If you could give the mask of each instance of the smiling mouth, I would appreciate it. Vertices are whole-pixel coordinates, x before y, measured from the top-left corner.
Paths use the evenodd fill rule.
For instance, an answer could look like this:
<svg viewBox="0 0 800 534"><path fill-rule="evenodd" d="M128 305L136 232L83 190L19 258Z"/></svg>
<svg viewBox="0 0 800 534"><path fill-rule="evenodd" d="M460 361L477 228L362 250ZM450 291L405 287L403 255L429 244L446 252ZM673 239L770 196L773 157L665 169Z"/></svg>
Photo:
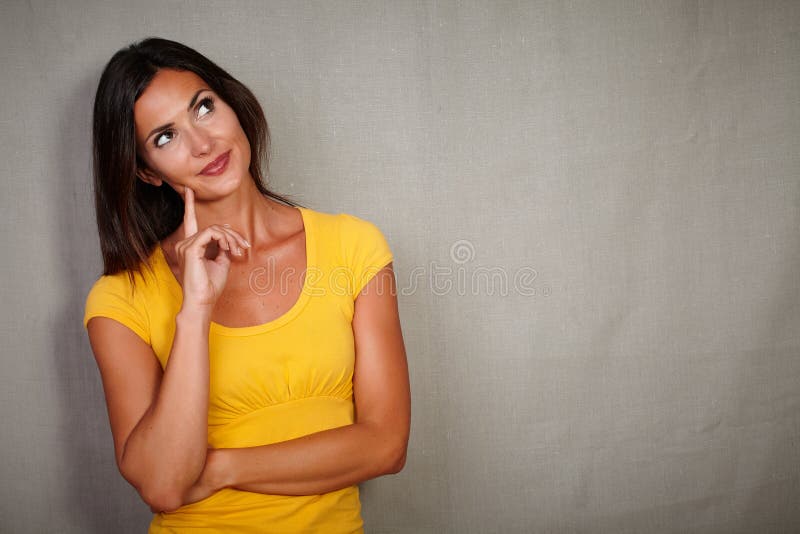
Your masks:
<svg viewBox="0 0 800 534"><path fill-rule="evenodd" d="M201 170L198 174L202 175L213 176L221 174L226 168L229 161L230 155L230 150L223 154L218 157Z"/></svg>

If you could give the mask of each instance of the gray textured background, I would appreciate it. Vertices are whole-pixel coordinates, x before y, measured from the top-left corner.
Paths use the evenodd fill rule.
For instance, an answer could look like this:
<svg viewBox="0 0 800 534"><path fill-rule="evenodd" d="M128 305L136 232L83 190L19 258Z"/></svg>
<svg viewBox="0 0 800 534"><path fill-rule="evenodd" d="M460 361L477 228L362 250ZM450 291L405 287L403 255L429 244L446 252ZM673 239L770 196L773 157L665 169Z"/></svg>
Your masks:
<svg viewBox="0 0 800 534"><path fill-rule="evenodd" d="M788 532L800 530L800 103L800 1L331 2L115 1L3 2L0 20L3 242L0 512L0 532L144 532L151 514L116 471L101 384L81 322L85 293L101 271L90 185L90 111L99 73L115 50L146 35L180 40L204 52L252 88L263 104L275 139L271 185L316 210L357 214L382 228L396 256L401 312L411 369L414 413L408 465L402 473L363 485L364 518L371 533L598 532Z"/></svg>

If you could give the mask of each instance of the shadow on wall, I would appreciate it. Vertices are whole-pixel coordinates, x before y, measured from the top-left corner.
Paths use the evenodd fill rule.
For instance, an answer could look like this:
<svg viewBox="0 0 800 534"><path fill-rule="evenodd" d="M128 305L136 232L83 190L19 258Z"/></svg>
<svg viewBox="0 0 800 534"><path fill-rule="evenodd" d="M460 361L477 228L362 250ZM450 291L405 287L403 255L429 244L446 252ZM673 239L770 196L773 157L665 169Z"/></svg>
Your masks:
<svg viewBox="0 0 800 534"><path fill-rule="evenodd" d="M80 81L73 93L64 96L63 116L57 118L57 124L63 125L54 144L60 151L56 161L64 162L63 175L50 178L59 207L52 212L53 226L62 232L57 236L59 264L54 270L65 293L65 305L56 315L51 339L53 364L59 376L62 427L59 448L63 458L55 463L65 466L65 475L59 481L63 487L56 494L63 495L67 506L74 512L62 532L145 532L152 514L135 491L120 475L115 462L113 445L101 381L82 322L85 298L90 287L102 272L95 221L91 170L91 115L94 94L99 72Z"/></svg>

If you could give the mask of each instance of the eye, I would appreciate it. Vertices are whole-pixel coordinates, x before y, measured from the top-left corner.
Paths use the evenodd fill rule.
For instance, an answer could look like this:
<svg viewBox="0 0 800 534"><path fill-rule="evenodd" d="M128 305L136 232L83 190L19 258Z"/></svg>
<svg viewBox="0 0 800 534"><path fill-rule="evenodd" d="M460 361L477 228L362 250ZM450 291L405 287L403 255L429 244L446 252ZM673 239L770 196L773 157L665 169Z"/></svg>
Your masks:
<svg viewBox="0 0 800 534"><path fill-rule="evenodd" d="M214 111L214 102L209 96L201 100L197 107L197 117L200 118Z"/></svg>
<svg viewBox="0 0 800 534"><path fill-rule="evenodd" d="M157 134L154 138L154 144L157 148L161 148L171 141L174 137L174 132L171 130L167 130Z"/></svg>

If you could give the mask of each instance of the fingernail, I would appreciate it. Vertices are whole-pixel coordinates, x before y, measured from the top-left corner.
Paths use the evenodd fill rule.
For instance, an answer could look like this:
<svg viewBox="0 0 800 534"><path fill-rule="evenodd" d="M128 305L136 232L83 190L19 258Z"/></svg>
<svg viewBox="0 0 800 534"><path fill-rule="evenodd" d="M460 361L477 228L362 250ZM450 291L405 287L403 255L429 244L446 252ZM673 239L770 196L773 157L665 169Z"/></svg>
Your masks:
<svg viewBox="0 0 800 534"><path fill-rule="evenodd" d="M223 224L224 227L226 227L230 228L230 224Z"/></svg>
<svg viewBox="0 0 800 534"><path fill-rule="evenodd" d="M239 247L237 247L236 252L237 250L237 254L241 256L243 253L241 248Z"/></svg>
<svg viewBox="0 0 800 534"><path fill-rule="evenodd" d="M251 246L249 242L245 239L244 238L244 242L247 248L250 248Z"/></svg>

